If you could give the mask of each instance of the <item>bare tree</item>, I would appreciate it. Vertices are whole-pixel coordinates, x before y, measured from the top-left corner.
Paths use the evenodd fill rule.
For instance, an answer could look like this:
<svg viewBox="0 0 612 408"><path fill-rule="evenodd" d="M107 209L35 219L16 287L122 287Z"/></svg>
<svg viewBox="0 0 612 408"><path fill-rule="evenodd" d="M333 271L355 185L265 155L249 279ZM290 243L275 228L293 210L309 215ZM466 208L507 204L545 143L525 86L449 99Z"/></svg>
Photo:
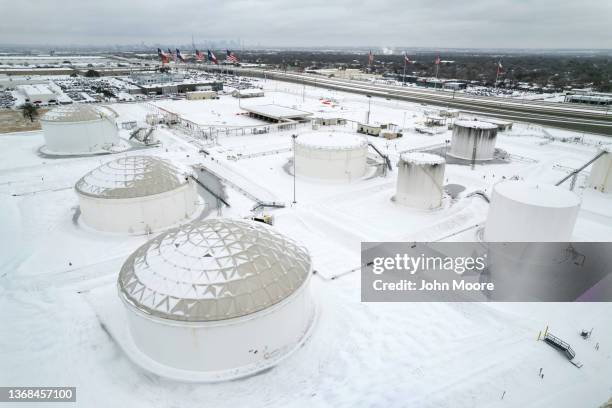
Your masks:
<svg viewBox="0 0 612 408"><path fill-rule="evenodd" d="M32 123L36 117L37 117L39 113L38 111L39 107L31 103L27 102L21 106L22 113L24 118L29 118Z"/></svg>

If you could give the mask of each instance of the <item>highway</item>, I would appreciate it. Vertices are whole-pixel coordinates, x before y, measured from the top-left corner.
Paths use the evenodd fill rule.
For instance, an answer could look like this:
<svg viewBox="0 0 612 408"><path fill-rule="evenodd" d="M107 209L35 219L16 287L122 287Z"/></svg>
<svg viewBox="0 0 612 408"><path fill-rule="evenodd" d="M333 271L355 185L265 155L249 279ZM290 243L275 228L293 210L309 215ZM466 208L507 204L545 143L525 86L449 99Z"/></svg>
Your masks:
<svg viewBox="0 0 612 408"><path fill-rule="evenodd" d="M355 93L377 97L400 100L437 106L458 109L464 112L495 117L511 121L521 121L577 131L612 136L612 109L608 107L601 107L515 99L507 98L474 96L452 91L376 84L366 82L323 77L318 75L295 73L248 68L204 65L196 68L214 72L225 71L238 75L265 78Z"/></svg>

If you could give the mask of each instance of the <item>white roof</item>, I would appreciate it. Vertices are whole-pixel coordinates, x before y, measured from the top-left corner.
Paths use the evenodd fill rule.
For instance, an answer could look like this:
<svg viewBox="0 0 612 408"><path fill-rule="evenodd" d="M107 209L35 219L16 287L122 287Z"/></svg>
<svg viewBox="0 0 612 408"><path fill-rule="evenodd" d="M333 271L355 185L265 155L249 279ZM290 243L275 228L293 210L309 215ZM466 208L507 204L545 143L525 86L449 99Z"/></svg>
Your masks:
<svg viewBox="0 0 612 408"><path fill-rule="evenodd" d="M120 158L106 163L94 169L85 175L76 183L75 188L78 193L99 198L110 198L117 199L143 197L162 193L173 190L187 183L186 175L180 170L168 161L153 156L131 156Z"/></svg>
<svg viewBox="0 0 612 408"><path fill-rule="evenodd" d="M400 155L400 161L416 164L429 164L434 165L441 164L445 163L445 159L441 156L429 153L419 152L405 152Z"/></svg>
<svg viewBox="0 0 612 408"><path fill-rule="evenodd" d="M482 121L472 120L458 120L454 122L455 126L466 127L464 128L483 129L497 129L497 126L494 124Z"/></svg>
<svg viewBox="0 0 612 408"><path fill-rule="evenodd" d="M535 184L519 181L505 181L495 185L494 189L499 194L511 200L530 205L540 207L552 207L556 208L573 207L580 205L580 197L574 193L563 188L551 185L543 184Z"/></svg>
<svg viewBox="0 0 612 408"><path fill-rule="evenodd" d="M140 247L125 262L119 275L118 284L120 295L131 305L147 314L168 319L184 321L216 321L245 316L265 309L285 299L301 287L310 275L311 261L307 250L264 224L251 221L219 218L200 221L169 230Z"/></svg>
<svg viewBox="0 0 612 408"><path fill-rule="evenodd" d="M51 122L74 122L93 121L101 119L105 117L112 116L112 112L100 109L99 107L83 104L72 104L58 107L48 112L42 116L41 120Z"/></svg>
<svg viewBox="0 0 612 408"><path fill-rule="evenodd" d="M256 88L250 88L246 89L241 89L236 91L240 94L247 95L251 94L254 95L264 94L264 92L262 89Z"/></svg>
<svg viewBox="0 0 612 408"><path fill-rule="evenodd" d="M363 136L348 132L328 131L320 131L318 132L306 132L299 135L296 140L296 143L303 146L325 149L350 149L360 147L365 147L367 144L367 139Z"/></svg>
<svg viewBox="0 0 612 408"><path fill-rule="evenodd" d="M45 84L28 84L24 85L21 85L17 87L22 90L27 96L50 95L54 95L53 91Z"/></svg>
<svg viewBox="0 0 612 408"><path fill-rule="evenodd" d="M279 105L273 104L266 104L264 105L259 105L248 107L243 107L246 111L256 114L269 117L278 118L304 117L312 115L312 113Z"/></svg>

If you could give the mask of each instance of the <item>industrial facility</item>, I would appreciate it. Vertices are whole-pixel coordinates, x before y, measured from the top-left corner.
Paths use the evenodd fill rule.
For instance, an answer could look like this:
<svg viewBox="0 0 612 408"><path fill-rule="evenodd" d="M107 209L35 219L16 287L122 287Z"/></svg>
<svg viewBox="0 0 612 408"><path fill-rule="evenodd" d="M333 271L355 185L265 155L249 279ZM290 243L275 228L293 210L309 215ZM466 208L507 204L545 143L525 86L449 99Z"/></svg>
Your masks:
<svg viewBox="0 0 612 408"><path fill-rule="evenodd" d="M469 120L458 120L454 123L452 136L451 147L449 155L460 159L482 161L492 160L494 157L498 127L497 125L481 121Z"/></svg>
<svg viewBox="0 0 612 408"><path fill-rule="evenodd" d="M399 161L397 165L398 169L397 186L395 198L396 202L412 207L422 209L433 209L439 207L441 204L444 188L444 179L445 161L443 157L432 154L419 152L401 153Z"/></svg>
<svg viewBox="0 0 612 408"><path fill-rule="evenodd" d="M343 131L310 131L299 134L295 142L295 172L299 176L322 180L337 181L352 181L363 176L366 172L368 148L367 139L359 135Z"/></svg>
<svg viewBox="0 0 612 408"><path fill-rule="evenodd" d="M165 160L151 156L127 156L105 163L84 175L74 186L79 198L81 217L86 225L100 231L135 234L151 233L189 219L198 208L198 198L193 180L184 172Z"/></svg>
<svg viewBox="0 0 612 408"><path fill-rule="evenodd" d="M56 108L46 113L40 120L45 140L45 145L42 150L44 153L58 155L81 155L107 153L120 143L116 121L116 114L110 110L100 107L82 104L74 104Z"/></svg>
<svg viewBox="0 0 612 408"><path fill-rule="evenodd" d="M306 249L263 224L250 221L219 218L192 223L165 232L138 248L124 263L118 278L119 295L125 306L131 338L140 354L131 358L159 375L185 381L216 381L243 377L266 369L276 364L298 348L307 337L314 322L315 310L309 287L311 272L311 258Z"/></svg>
<svg viewBox="0 0 612 408"><path fill-rule="evenodd" d="M244 60L237 65L223 62L225 55L243 53L228 43L230 54L218 52L219 66L206 61L206 50L161 51L166 62L157 66L159 56L118 49L109 60L111 64L148 63L120 68L134 74L46 78L35 78L73 102L45 114L41 130L18 110L4 111L0 141L0 243L0 290L6 293L0 306L10 318L0 328L0 337L9 347L0 356L0 365L11 377L10 384L77 385L79 405L96 406L100 384L113 397L110 406L164 408L208 405L221 408L249 406L424 406L470 408L501 406L598 407L610 394L611 302L559 302L487 302L498 299L486 285L508 279L521 297L526 269L517 268L500 277L499 266L471 269L466 265L483 254L498 261L503 254L494 250L511 242L553 241L551 254L578 268L590 269L594 259L583 248L612 242L612 189L609 139L586 126L582 132L556 127L566 111L605 111L605 107L561 103L562 95L535 102L514 97L472 96L462 91L431 90L381 82L380 75L367 82L301 74L290 62L286 73ZM399 255L417 263L442 254L456 266L429 274L387 268L386 261ZM548 324L575 348L581 369L535 339ZM424 53L412 65L396 49L384 69L411 70L424 63ZM469 291L419 290L447 278L469 285ZM36 84L14 77L9 90L0 92L20 106L26 99L17 86ZM234 99L233 91L258 88L265 94L253 99ZM383 66L383 54L373 58L373 71ZM416 292L399 281L416 279ZM581 339L580 331L593 329L592 339ZM525 115L504 111L519 104ZM400 387L383 373L405 380ZM381 287L369 286L368 277L380 281ZM545 113L547 109L559 111L555 120ZM444 63L439 68L444 75L453 65ZM364 375L364 367L373 367L375 375ZM206 83L220 83L218 92ZM567 115L568 124L581 116ZM546 281L532 272L534 282ZM477 107L488 100L488 111ZM542 366L547 379L537 375Z"/></svg>

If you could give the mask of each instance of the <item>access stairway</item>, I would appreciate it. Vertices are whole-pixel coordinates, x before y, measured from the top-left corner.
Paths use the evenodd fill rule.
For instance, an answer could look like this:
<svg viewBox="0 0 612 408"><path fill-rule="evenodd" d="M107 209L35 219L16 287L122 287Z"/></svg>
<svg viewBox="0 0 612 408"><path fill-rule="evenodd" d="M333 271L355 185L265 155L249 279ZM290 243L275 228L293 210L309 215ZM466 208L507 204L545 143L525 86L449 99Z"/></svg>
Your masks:
<svg viewBox="0 0 612 408"><path fill-rule="evenodd" d="M543 340L550 346L559 350L565 354L572 364L579 368L582 367L582 363L574 360L575 356L575 352L570 345L559 338L550 333L546 333Z"/></svg>
<svg viewBox="0 0 612 408"><path fill-rule="evenodd" d="M392 168L391 162L388 156L383 154L380 150L375 147L372 143L368 143L368 144L376 153L382 157L386 165L391 172Z"/></svg>
<svg viewBox="0 0 612 408"><path fill-rule="evenodd" d="M576 169L556 183L555 186L558 186L562 184L567 180L571 178L573 178L572 183L572 187L569 189L573 190L573 188L575 181L575 177L583 170L591 164L598 160L601 157L609 153L605 150L603 150L600 152L594 157L583 165L577 169Z"/></svg>
<svg viewBox="0 0 612 408"><path fill-rule="evenodd" d="M196 177L192 175L188 176L197 184L204 189L222 203L228 207L230 207L229 203L222 198L221 196L210 189L204 184Z"/></svg>

